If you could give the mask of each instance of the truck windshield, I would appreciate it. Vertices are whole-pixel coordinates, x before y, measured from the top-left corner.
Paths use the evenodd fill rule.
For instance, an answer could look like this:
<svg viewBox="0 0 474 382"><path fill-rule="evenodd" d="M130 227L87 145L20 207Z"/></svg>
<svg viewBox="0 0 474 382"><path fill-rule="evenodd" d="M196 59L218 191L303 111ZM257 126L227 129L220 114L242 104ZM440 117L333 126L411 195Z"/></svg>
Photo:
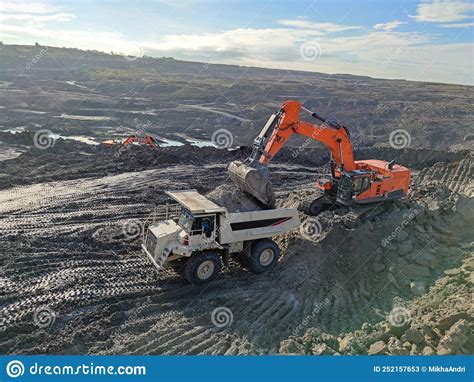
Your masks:
<svg viewBox="0 0 474 382"><path fill-rule="evenodd" d="M192 214L187 210L183 208L179 217L178 224L178 225L186 231L189 232L191 231L194 218Z"/></svg>

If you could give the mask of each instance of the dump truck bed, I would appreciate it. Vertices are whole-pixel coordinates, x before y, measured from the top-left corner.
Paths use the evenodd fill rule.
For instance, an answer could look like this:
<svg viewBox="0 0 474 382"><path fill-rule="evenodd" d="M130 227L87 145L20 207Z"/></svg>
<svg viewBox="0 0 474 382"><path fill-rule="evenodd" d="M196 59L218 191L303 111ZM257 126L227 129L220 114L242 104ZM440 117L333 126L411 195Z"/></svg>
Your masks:
<svg viewBox="0 0 474 382"><path fill-rule="evenodd" d="M241 241L248 241L263 238L269 238L296 228L300 225L300 221L298 213L296 209L291 209L282 208L276 209L236 213L230 213L227 217L223 216L220 217L220 244L226 244Z"/></svg>

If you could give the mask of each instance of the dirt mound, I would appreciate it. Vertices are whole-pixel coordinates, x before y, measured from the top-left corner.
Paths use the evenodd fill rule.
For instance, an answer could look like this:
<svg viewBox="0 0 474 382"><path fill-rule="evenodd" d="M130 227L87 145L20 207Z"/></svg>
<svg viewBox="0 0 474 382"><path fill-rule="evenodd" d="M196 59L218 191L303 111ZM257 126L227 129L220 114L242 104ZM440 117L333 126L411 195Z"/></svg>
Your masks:
<svg viewBox="0 0 474 382"><path fill-rule="evenodd" d="M289 248L295 248L296 253L311 253L318 256L326 255L325 262L335 256L334 265L330 270L330 278L320 280L334 285L333 294L323 294L315 308L300 324L301 332L280 343L280 353L310 354L472 354L474 348L470 339L474 318L470 294L474 255L471 228L474 223L473 199L452 190L465 190L466 180L462 174L469 174L473 165L462 161L453 168L463 170L458 172L459 176L449 178L448 187L431 188L437 177L431 178L429 173L425 174L418 187L414 189L410 201L398 202L389 207L348 234L340 224L333 222L333 227L328 230L323 216L319 220L310 237L320 245L314 247L306 240L301 241L298 233L289 239ZM335 323L326 327L319 319L326 314L325 310L330 310L335 321L340 323L339 330L334 330ZM303 269L314 272L318 267L316 259L305 258ZM448 174L449 165L438 165L434 174ZM356 323L355 317L359 319L365 317L365 322ZM370 237L370 241L362 241L360 237Z"/></svg>
<svg viewBox="0 0 474 382"><path fill-rule="evenodd" d="M206 196L212 201L219 205L227 208L229 212L240 212L255 211L263 209L262 208L257 201L247 194L239 190L232 184L224 184L219 186L210 192Z"/></svg>
<svg viewBox="0 0 474 382"><path fill-rule="evenodd" d="M466 164L457 164L461 175L451 177L444 187L439 183L450 174L445 165L436 166L436 173L425 172L408 199L384 206L355 228L346 228L344 211L327 211L316 218L301 215L303 224L298 229L276 238L282 250L281 262L268 273L254 275L241 266L238 258L232 259L220 277L210 285L192 287L171 271L157 272L139 250L141 234L155 205L165 201L164 190L194 188L206 193L220 183L215 200L249 208L229 183L224 165L175 165L93 178L49 182L0 190L0 311L0 353L101 354L265 354L284 353L331 354L392 353L408 351L420 354L428 345L433 351L466 353L471 348L459 344L459 337L469 329L471 313L467 305L472 274L471 263L461 263L472 257L472 199L465 192ZM300 168L275 164L273 174L285 188L278 191L278 206L293 207L314 192L313 186L290 193L284 190L298 189L303 179L307 184L315 175ZM230 317L227 327L218 327L213 322L212 315L222 311ZM383 323L398 322L405 312L401 308L409 309L410 325L385 327ZM85 163L98 174L103 163ZM422 330L423 343L415 330ZM40 314L49 320L37 321Z"/></svg>

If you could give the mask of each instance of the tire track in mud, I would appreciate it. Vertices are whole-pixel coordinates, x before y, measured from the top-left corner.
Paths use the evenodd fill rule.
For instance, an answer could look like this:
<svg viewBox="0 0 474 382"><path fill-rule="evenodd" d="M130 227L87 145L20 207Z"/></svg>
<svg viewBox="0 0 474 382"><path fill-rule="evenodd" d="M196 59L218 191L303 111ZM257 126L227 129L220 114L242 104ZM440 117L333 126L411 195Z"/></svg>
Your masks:
<svg viewBox="0 0 474 382"><path fill-rule="evenodd" d="M207 170L191 166L176 166L167 173L166 168L103 178L60 182L17 188L0 192L0 210L0 263L2 267L0 302L0 328L3 332L0 347L3 353L41 352L60 353L65 352L115 354L257 354L276 353L282 340L315 326L334 334L359 328L362 323L379 321L392 305L392 295L398 293L395 285L390 284L379 297L372 299L387 284L386 273L374 274L369 266L372 262L371 247L358 248L357 236L372 235L374 242L386 236L387 232L366 224L352 231L330 226L322 241L304 240L298 231L279 239L283 248L288 248L277 267L269 273L256 276L242 270L234 263L212 284L201 287L189 286L172 272L157 272L139 252L138 241L106 243L93 235L100 227L119 226L129 219L145 218L155 202L161 202L163 197L158 192L181 184L183 188L205 188L214 181ZM54 324L47 328L37 328L32 317L36 310L45 304L57 314ZM222 328L216 327L211 320L212 311L224 306L232 312L232 323ZM466 189L466 179L471 172L459 164L450 184L456 189ZM421 182L450 176L441 169L433 175L429 169L421 173ZM196 178L201 175L200 184L187 183L191 171ZM341 233L349 237L343 247L334 252L340 242ZM395 207L402 210L411 206L402 203ZM28 233L28 242L23 241L24 232ZM137 198L149 202L137 203ZM285 177L285 168L279 175Z"/></svg>

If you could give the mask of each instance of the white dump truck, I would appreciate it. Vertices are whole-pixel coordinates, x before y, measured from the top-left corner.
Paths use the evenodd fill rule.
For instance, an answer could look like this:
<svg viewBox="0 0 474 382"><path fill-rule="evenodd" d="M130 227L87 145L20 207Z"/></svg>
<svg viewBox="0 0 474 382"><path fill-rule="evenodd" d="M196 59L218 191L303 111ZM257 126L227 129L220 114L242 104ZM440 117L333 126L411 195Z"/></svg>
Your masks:
<svg viewBox="0 0 474 382"><path fill-rule="evenodd" d="M249 269L256 273L262 273L274 266L278 260L280 250L278 245L270 238L300 226L300 221L297 210L285 208L231 213L226 208L216 204L194 190L165 192L177 203L162 206L161 216L156 216L144 234L142 249L158 270L167 267L183 272L186 279L192 284L202 284L215 279L221 271L222 262L226 265L231 254L242 254L246 257Z"/></svg>

